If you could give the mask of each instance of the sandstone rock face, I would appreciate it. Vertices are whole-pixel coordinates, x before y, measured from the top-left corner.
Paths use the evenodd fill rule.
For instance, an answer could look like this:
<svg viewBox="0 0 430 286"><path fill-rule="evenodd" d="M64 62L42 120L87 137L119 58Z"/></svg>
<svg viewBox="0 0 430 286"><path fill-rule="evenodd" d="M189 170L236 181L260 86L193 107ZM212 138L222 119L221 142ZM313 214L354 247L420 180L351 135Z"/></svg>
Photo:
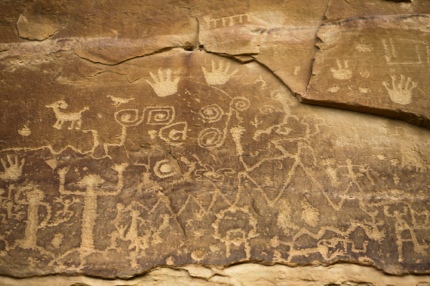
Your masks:
<svg viewBox="0 0 430 286"><path fill-rule="evenodd" d="M419 125L430 127L430 109L428 97L429 89L428 73L422 71L430 69L430 48L429 44L430 34L430 18L426 16L388 16L383 18L348 20L341 23L324 25L318 32L318 37L323 41L319 45L321 49L316 55L312 76L307 93L303 96L303 100L355 110L375 113L401 119Z"/></svg>
<svg viewBox="0 0 430 286"><path fill-rule="evenodd" d="M1 285L17 285L24 277L29 285L45 285L50 278L27 278L58 274L57 285L79 284L124 285L124 280L102 281L115 278L127 279L147 273L129 285L171 285L172 278L188 285L280 285L295 278L300 285L428 285L430 269L430 147L428 83L429 49L428 2L367 1L368 11L356 0L346 4L338 1L233 1L224 4L187 1L128 1L119 5L110 1L84 2L80 6L68 1L2 2L0 38L1 89L0 146L0 276ZM366 112L362 113L303 104L299 101ZM368 113L399 118L422 127ZM342 261L356 265L329 266ZM314 272L314 284L305 276ZM321 273L334 268L330 277ZM73 279L60 275L83 275ZM382 272L405 277L384 276Z"/></svg>

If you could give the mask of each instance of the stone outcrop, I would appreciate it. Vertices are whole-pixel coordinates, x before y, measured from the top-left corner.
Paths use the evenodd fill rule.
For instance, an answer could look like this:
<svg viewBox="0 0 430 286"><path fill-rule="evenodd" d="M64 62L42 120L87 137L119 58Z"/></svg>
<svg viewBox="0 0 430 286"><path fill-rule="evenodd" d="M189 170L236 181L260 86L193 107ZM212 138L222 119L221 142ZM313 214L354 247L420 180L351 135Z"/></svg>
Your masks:
<svg viewBox="0 0 430 286"><path fill-rule="evenodd" d="M108 1L82 1L81 5L68 1L2 2L0 12L1 115L0 120L0 276L0 284L15 285L24 277L27 285L44 285L50 279L59 285L85 284L123 285L124 280L103 280L136 278L132 285L168 285L175 278L188 285L249 285L253 281L262 281L259 285L280 284L297 278L297 285L429 285L430 268L430 181L429 80L429 5L427 1L290 1L229 1L225 4L184 1L129 1L119 4ZM309 270L316 277L308 279Z"/></svg>
<svg viewBox="0 0 430 286"><path fill-rule="evenodd" d="M251 285L282 285L305 286L382 286L391 285L414 286L426 286L430 285L428 277L408 275L400 277L396 276L387 276L372 268L354 265L338 264L328 267L319 266L291 267L280 265L267 266L255 264L240 264L235 266L225 267L216 266L187 265L173 268L163 267L155 269L141 277L125 280L118 279L106 280L81 276L70 277L64 276L30 278L25 280L26 286L42 286L46 285L67 286L163 286L175 285L208 286L218 285L222 286ZM1 281L3 286L21 286L23 280L11 278L4 278Z"/></svg>

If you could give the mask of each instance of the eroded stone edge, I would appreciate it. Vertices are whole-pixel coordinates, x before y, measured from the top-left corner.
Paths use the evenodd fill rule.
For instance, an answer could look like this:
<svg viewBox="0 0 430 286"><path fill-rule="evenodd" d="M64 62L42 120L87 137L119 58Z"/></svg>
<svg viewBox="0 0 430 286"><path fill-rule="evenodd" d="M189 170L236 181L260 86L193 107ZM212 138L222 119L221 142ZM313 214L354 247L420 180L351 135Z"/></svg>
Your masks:
<svg viewBox="0 0 430 286"><path fill-rule="evenodd" d="M221 266L208 266L193 264L178 267L168 266L158 267L142 275L127 280L121 279L112 280L82 276L64 276L60 275L28 278L22 279L0 276L0 285L7 286L16 286L20 285L35 286L49 285L66 286L93 286L97 285L106 286L177 285L255 285L256 281L261 285L302 285L306 286L327 285L340 285L393 286L430 286L430 275L410 275L398 276L388 275L372 267L349 264L337 264L330 266L312 266L292 267L278 264L270 266L253 263L244 263L225 267Z"/></svg>

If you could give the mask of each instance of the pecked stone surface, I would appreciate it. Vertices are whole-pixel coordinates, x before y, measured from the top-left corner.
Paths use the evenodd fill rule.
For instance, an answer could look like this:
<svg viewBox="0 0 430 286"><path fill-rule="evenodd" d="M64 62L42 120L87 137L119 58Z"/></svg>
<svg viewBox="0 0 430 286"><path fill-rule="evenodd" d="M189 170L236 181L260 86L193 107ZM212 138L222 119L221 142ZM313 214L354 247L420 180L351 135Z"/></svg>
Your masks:
<svg viewBox="0 0 430 286"><path fill-rule="evenodd" d="M256 63L243 64L201 51L176 50L131 60L115 66L94 65L71 53L3 72L1 148L2 170L0 174L2 228L0 273L20 277L58 273L109 277L130 277L159 265L178 265L191 263L222 264L253 260L291 265L326 264L343 261L373 265L393 274L429 273L429 187L428 172L430 133L417 127L370 116L301 105L280 82ZM62 68L60 77L54 73ZM137 79L130 83L127 76Z"/></svg>
<svg viewBox="0 0 430 286"><path fill-rule="evenodd" d="M276 63L261 38L279 32L272 54L291 52L291 58L297 60L304 54L303 69L311 60L309 51L314 50L312 36L320 22L325 6L315 3L297 12L296 18L287 16L280 3L234 2L217 10L214 4L159 2L145 5L132 1L117 7L109 1L90 2L79 8L65 1L3 2L1 24L0 119L0 276L24 277L55 274L86 275L107 278L130 278L160 266L176 267L187 264L220 265L257 261L268 264L278 263L289 266L324 265L342 262L370 265L392 274L428 274L430 270L430 182L428 177L430 157L430 132L426 129L375 116L300 104L290 91L268 67ZM293 50L280 48L296 38L286 26L298 25L301 15L306 15L307 31L295 50L309 42L309 49L295 58ZM306 74L296 68L298 91L305 82ZM326 84L313 77L310 87L316 89ZM390 76L380 88L390 88ZM409 81L406 76L402 80L411 87L416 79ZM419 86L427 84L423 76ZM420 109L428 102L422 99ZM140 28L150 26L146 33Z"/></svg>
<svg viewBox="0 0 430 286"><path fill-rule="evenodd" d="M388 16L381 18L351 20L333 24L329 23L322 26L318 32L318 37L323 41L317 45L321 48L316 56L307 93L302 96L302 101L384 115L390 117L403 119L408 122L430 128L430 102L429 98L430 86L428 78L428 71L430 67L430 32L429 28L430 20L429 16Z"/></svg>

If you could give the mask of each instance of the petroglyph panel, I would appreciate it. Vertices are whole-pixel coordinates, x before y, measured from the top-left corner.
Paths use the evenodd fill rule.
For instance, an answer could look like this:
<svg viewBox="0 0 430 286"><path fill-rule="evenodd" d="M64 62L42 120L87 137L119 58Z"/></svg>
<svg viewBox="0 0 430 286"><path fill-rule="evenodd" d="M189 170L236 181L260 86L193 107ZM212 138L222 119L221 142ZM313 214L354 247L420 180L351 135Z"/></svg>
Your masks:
<svg viewBox="0 0 430 286"><path fill-rule="evenodd" d="M319 1L307 0L269 1L169 1L83 1L78 6L72 1L1 1L0 12L0 284L15 285L18 277L49 276L89 284L95 280L73 280L77 277L130 278L146 272L152 281L178 272L186 285L193 285L188 276L199 277L198 283L244 285L258 279L248 273L268 273L278 284L287 279L289 266L306 273L304 265L316 265L319 272L334 270L339 262L347 262L354 271L342 284L379 283L377 271L404 276L384 276L385 285L426 285L430 271L430 130L390 119L301 104L294 95L305 101L386 115L429 127L428 71L430 63L429 18L424 14L427 1L395 2L382 0ZM346 20L344 7L369 10ZM372 267L368 278L358 275L365 265ZM388 16L377 15L380 7L387 7ZM256 262L267 265L282 264L268 268L246 262ZM334 22L336 9L344 21ZM135 280L116 280L124 285ZM318 276L327 285L334 282ZM104 280L114 286L115 280Z"/></svg>
<svg viewBox="0 0 430 286"><path fill-rule="evenodd" d="M428 177L430 157L430 133L397 121L394 129L390 120L301 105L285 86L257 63L240 64L232 60L204 52L175 49L149 57L137 58L114 66L94 67L122 74L131 74L140 79L131 83L121 77L112 77L108 83L103 76L88 77L82 71L92 74L92 65L73 54L48 62L51 69L63 66L62 80L28 66L13 71L3 70L0 75L7 84L2 94L0 191L0 274L21 277L55 273L115 277L130 277L160 265L199 264L227 264L252 260L290 265L327 264L342 261L372 265L391 273L428 273L430 250L430 183ZM342 59L330 64L329 74L339 81L339 89L355 72L352 60ZM396 77L404 84L395 88L419 86L421 82L403 77ZM29 89L37 100L27 101ZM70 77L83 84L69 84ZM385 88L395 90L388 79ZM37 78L30 83L25 78Z"/></svg>
<svg viewBox="0 0 430 286"><path fill-rule="evenodd" d="M430 67L430 32L428 28L429 18L424 16L411 16L406 18L402 16L390 16L386 18L361 19L325 25L318 31L318 36L323 42L319 44L320 50L316 56L312 75L307 93L302 96L303 101L367 112L402 119L408 122L430 128L430 105L429 100L430 86L428 78L428 71Z"/></svg>

